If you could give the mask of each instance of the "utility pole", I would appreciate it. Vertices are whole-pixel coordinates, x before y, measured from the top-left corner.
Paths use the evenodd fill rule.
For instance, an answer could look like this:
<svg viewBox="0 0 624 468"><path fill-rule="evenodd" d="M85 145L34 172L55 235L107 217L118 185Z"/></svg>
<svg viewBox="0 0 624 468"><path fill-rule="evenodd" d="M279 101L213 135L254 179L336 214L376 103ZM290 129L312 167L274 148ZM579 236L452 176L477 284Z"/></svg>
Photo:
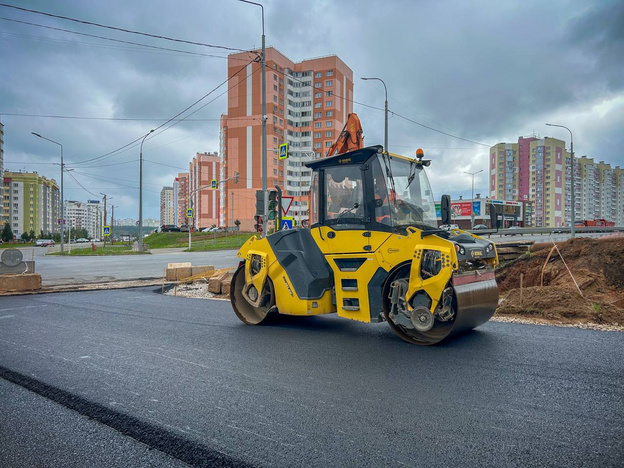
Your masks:
<svg viewBox="0 0 624 468"><path fill-rule="evenodd" d="M464 171L464 173L472 176L472 180L471 201L471 229L475 228L474 227L475 212L474 211L474 176L479 173L483 172L483 170L480 170L473 173Z"/></svg>
<svg viewBox="0 0 624 468"><path fill-rule="evenodd" d="M111 223L110 232L111 240L111 244L113 243L112 238L113 240L114 226L114 205L111 205Z"/></svg>
<svg viewBox="0 0 624 468"><path fill-rule="evenodd" d="M105 248L106 246L106 236L104 236L104 226L106 226L107 216L107 211L106 206L107 196L108 195L100 193L103 195L103 200L104 208L103 215L102 234L104 245Z"/></svg>

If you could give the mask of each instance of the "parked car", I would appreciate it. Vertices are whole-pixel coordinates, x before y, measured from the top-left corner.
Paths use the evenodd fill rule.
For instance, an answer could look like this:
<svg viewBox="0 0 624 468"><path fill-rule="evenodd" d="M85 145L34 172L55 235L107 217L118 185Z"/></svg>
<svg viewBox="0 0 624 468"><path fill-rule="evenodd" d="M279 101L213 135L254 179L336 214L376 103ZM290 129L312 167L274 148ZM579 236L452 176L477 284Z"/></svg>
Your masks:
<svg viewBox="0 0 624 468"><path fill-rule="evenodd" d="M440 229L449 231L459 229L459 226L456 224L451 224L447 225L442 225L438 228Z"/></svg>
<svg viewBox="0 0 624 468"><path fill-rule="evenodd" d="M179 229L180 232L189 232L189 226L185 224L186 225L181 225Z"/></svg>
<svg viewBox="0 0 624 468"><path fill-rule="evenodd" d="M76 238L76 243L86 243L90 242L89 239L83 238L78 238L77 240Z"/></svg>
<svg viewBox="0 0 624 468"><path fill-rule="evenodd" d="M36 244L36 246L46 247L50 246L54 246L55 244L54 240L50 239L37 239Z"/></svg>
<svg viewBox="0 0 624 468"><path fill-rule="evenodd" d="M180 228L178 226L174 225L162 225L160 229L161 232L180 232Z"/></svg>
<svg viewBox="0 0 624 468"><path fill-rule="evenodd" d="M473 230L481 230L488 229L488 227L486 225L482 224L478 224L473 227Z"/></svg>

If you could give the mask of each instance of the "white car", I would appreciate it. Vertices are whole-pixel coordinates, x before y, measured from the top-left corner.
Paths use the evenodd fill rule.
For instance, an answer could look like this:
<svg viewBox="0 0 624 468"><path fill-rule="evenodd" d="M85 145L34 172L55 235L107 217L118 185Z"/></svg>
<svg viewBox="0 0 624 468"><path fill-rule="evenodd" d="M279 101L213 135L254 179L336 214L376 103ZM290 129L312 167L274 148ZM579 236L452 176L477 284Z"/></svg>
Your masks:
<svg viewBox="0 0 624 468"><path fill-rule="evenodd" d="M89 239L83 238L78 238L77 240L76 238L76 243L88 243L89 241Z"/></svg>
<svg viewBox="0 0 624 468"><path fill-rule="evenodd" d="M441 230L451 231L452 230L460 229L458 225L456 224L450 224L448 225L442 225L438 228Z"/></svg>

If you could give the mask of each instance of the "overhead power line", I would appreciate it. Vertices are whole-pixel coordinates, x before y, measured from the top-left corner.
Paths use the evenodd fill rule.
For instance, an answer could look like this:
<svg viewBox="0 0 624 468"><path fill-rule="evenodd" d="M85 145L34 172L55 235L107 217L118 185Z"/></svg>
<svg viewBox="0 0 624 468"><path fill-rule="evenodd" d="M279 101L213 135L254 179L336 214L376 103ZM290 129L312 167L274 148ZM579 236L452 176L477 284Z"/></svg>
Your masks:
<svg viewBox="0 0 624 468"><path fill-rule="evenodd" d="M30 117L63 119L84 120L116 121L157 121L155 122L163 121L167 122L172 120L165 118L121 118L99 117L70 116L38 114L14 113L0 112L0 115L7 116ZM213 119L173 119L176 120L191 122L197 122L218 121L221 119L215 118Z"/></svg>
<svg viewBox="0 0 624 468"><path fill-rule="evenodd" d="M35 23L2 17L0 17L1 20L48 29L82 36L100 39L113 42L131 45L157 50L172 52L183 54L224 59L228 59L228 57L223 55L215 55L170 48L156 46L111 38L103 36L79 32ZM237 60L246 60L241 58ZM232 59L236 59L233 56Z"/></svg>
<svg viewBox="0 0 624 468"><path fill-rule="evenodd" d="M204 43L174 38L166 36L131 30L123 28L101 24L60 15L57 15L49 13L6 4L4 3L0 3L1 6L27 12L79 23L107 29L119 31L131 34L139 35L176 42L200 46L240 52L246 52L246 50L224 46Z"/></svg>

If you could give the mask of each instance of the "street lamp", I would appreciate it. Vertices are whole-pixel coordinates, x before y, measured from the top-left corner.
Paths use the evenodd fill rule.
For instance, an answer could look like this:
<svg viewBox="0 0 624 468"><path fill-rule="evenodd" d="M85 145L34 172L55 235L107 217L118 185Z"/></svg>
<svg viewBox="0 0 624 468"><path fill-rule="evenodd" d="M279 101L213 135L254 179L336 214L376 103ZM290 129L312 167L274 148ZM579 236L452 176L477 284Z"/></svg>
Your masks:
<svg viewBox="0 0 624 468"><path fill-rule="evenodd" d="M385 135L384 148L387 153L388 151L388 95L387 88L385 83L382 79L374 77L363 77L362 80L376 80L381 81L384 86L385 92Z"/></svg>
<svg viewBox="0 0 624 468"><path fill-rule="evenodd" d="M138 248L139 252L143 253L143 239L142 230L143 226L142 209L142 181L143 159L142 149L145 138L155 131L152 129L144 136L141 142L140 149L140 158L139 191L139 225Z"/></svg>
<svg viewBox="0 0 624 468"><path fill-rule="evenodd" d="M473 173L464 171L465 174L468 174L472 176L472 181L471 202L471 229L475 228L474 227L474 220L475 216L474 209L474 176L479 173L483 172L483 170L480 170Z"/></svg>
<svg viewBox="0 0 624 468"><path fill-rule="evenodd" d="M60 252L62 256L64 252L64 230L65 226L64 205L63 177L64 168L63 157L63 148L62 144L34 132L30 132L35 136L53 143L60 146L60 163L61 167L60 182L60 186L61 194L60 192L61 204L60 202L61 210L61 236L60 234L61 248Z"/></svg>
<svg viewBox="0 0 624 468"><path fill-rule="evenodd" d="M266 214L268 210L267 174L267 138L266 123L267 119L266 106L266 71L265 36L264 13L264 8L262 4L247 0L238 0L242 2L255 5L261 7L262 23L262 41L261 64L261 97L262 141L262 189L264 196L264 200L263 213ZM262 237L266 236L267 230L267 217L266 215L262 217L263 221L263 232Z"/></svg>
<svg viewBox="0 0 624 468"><path fill-rule="evenodd" d="M575 236L575 191L574 168L574 160L573 141L573 137L572 133L570 129L562 125L552 124L546 123L547 127L548 126L558 127L566 129L570 133L571 139L570 152L571 150L571 226L571 237L574 238Z"/></svg>

